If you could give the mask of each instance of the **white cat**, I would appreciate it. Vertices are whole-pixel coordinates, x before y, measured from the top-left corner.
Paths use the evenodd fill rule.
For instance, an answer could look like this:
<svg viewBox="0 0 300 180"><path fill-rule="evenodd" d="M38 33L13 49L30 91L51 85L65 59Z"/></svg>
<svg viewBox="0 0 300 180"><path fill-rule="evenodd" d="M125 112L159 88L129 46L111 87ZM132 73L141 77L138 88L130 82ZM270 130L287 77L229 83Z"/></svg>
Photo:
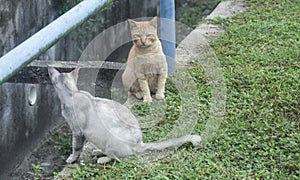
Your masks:
<svg viewBox="0 0 300 180"><path fill-rule="evenodd" d="M197 135L187 135L177 138L170 139L165 141L153 143L143 143L141 129L137 120L128 108L121 104L112 100L102 98L94 97L87 92L78 90L76 85L78 76L78 68L69 73L59 73L55 68L49 67L48 69L49 75L61 102L61 106L62 114L68 123L73 133L73 152L66 161L71 164L77 160L81 152L85 138L99 148L105 156L98 159L97 163L104 163L109 161L149 150L162 150L169 147L178 147L187 142L191 142L195 146L199 144L201 140L201 137Z"/></svg>

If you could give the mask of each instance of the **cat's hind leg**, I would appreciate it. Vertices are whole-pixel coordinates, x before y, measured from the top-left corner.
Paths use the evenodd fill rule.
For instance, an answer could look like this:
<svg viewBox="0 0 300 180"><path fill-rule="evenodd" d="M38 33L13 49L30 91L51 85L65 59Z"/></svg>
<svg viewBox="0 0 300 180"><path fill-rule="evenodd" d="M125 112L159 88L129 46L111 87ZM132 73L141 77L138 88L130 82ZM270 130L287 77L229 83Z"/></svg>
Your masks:
<svg viewBox="0 0 300 180"><path fill-rule="evenodd" d="M134 94L137 99L142 99L143 97L142 92L140 91L136 92Z"/></svg>
<svg viewBox="0 0 300 180"><path fill-rule="evenodd" d="M82 150L85 138L82 134L74 134L73 132L72 141L72 153L68 158L66 161L68 163L74 163L78 158Z"/></svg>
<svg viewBox="0 0 300 180"><path fill-rule="evenodd" d="M95 156L101 156L105 155L102 150L98 149L96 149L92 151L92 155Z"/></svg>
<svg viewBox="0 0 300 180"><path fill-rule="evenodd" d="M130 98L133 94L137 99L141 100L143 97L143 93L140 88L138 81L134 82L128 92L128 98Z"/></svg>

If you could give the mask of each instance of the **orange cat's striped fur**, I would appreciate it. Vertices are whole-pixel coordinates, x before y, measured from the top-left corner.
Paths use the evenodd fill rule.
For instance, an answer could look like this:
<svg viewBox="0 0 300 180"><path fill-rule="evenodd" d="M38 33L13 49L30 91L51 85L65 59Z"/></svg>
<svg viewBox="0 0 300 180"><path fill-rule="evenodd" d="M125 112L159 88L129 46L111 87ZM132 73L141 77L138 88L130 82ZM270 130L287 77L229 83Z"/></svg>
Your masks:
<svg viewBox="0 0 300 180"><path fill-rule="evenodd" d="M167 65L166 58L163 52L161 44L157 34L157 17L155 17L149 21L139 22L129 19L128 20L130 27L133 42L133 46L130 51L127 60L127 64L124 72L122 76L122 79L125 90L128 92L128 97L135 95L139 99L143 98L144 102L152 102L151 93L154 93L156 99L163 99L164 97L165 86L167 75Z"/></svg>

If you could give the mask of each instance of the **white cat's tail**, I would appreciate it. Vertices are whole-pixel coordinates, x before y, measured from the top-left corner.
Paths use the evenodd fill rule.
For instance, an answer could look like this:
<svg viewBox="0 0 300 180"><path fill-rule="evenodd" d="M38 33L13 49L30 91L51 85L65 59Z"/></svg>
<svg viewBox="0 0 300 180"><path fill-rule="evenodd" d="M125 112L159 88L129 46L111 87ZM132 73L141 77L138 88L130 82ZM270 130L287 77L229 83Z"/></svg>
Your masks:
<svg viewBox="0 0 300 180"><path fill-rule="evenodd" d="M178 148L179 147L183 144L189 142L190 142L195 146L199 145L199 144L201 141L202 140L200 136L196 135L187 135L177 138L175 138L159 142L147 143L142 144L141 147L140 152L143 152L149 150L163 150L167 148L172 147Z"/></svg>

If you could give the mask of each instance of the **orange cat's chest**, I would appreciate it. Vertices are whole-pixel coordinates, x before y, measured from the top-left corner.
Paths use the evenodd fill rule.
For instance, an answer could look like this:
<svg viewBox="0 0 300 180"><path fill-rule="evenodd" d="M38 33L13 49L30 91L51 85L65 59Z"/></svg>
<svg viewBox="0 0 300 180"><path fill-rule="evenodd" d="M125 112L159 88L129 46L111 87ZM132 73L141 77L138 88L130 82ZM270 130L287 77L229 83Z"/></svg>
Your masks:
<svg viewBox="0 0 300 180"><path fill-rule="evenodd" d="M161 67L165 62L166 60L164 55L162 54L146 54L144 55L139 55L134 57L135 68L136 67L137 69L138 67L143 68L154 69L161 68Z"/></svg>

